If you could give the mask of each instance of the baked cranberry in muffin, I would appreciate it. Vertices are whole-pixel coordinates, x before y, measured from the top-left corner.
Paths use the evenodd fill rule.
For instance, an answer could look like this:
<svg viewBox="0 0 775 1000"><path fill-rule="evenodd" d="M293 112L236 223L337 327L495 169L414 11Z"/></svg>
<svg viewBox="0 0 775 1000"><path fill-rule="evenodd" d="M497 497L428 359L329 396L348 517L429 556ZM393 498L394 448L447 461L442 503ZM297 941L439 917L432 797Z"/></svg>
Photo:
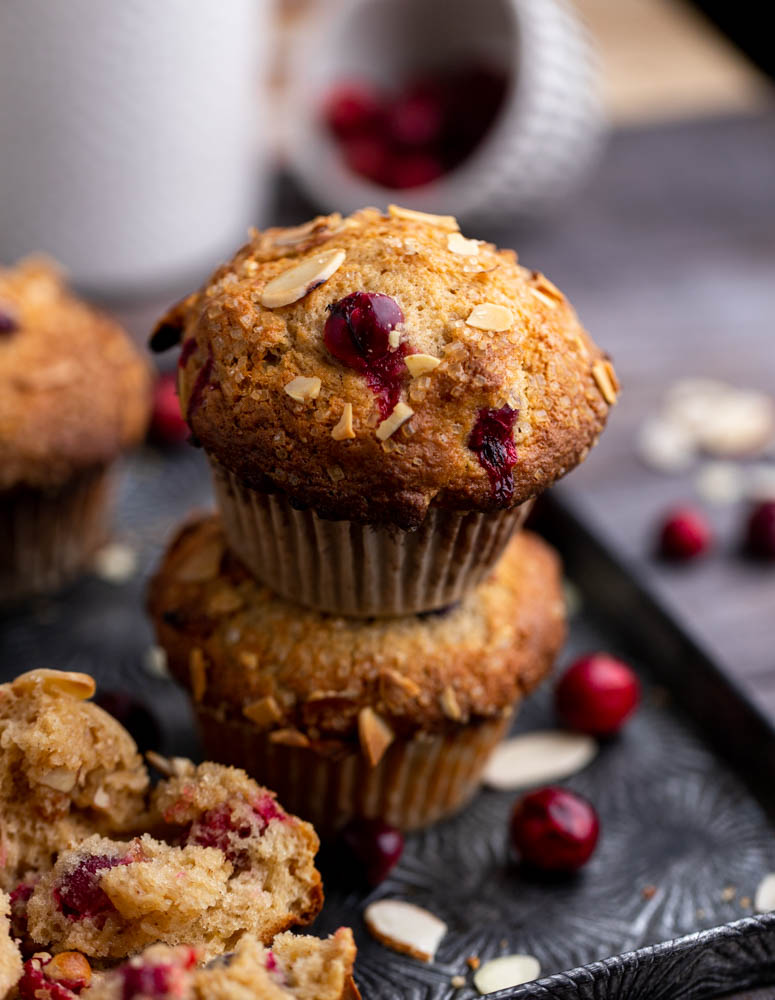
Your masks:
<svg viewBox="0 0 775 1000"><path fill-rule="evenodd" d="M158 942L197 946L207 958L230 948L244 933L253 934L266 942L286 927L311 922L322 904L320 878L313 861L319 843L312 828L279 808L272 795L238 770L206 763L164 780L152 791L149 823L164 840L144 834L127 843L92 836L71 849L61 851L52 869L37 882L27 906L29 935L38 943L56 949L76 949L96 959L118 959Z"/></svg>

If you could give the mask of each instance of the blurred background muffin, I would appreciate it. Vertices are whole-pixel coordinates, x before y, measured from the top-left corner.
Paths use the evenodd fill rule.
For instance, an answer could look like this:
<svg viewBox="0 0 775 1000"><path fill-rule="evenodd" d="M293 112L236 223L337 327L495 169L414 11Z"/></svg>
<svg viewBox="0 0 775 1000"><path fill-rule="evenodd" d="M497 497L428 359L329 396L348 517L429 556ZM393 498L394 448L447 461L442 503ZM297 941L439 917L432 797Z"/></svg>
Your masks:
<svg viewBox="0 0 775 1000"><path fill-rule="evenodd" d="M76 298L67 288L55 265L41 258L30 258L9 269L0 269L0 601L58 588L84 568L107 535L110 494L110 469L117 456L143 439L149 416L151 379L149 366L118 323Z"/></svg>

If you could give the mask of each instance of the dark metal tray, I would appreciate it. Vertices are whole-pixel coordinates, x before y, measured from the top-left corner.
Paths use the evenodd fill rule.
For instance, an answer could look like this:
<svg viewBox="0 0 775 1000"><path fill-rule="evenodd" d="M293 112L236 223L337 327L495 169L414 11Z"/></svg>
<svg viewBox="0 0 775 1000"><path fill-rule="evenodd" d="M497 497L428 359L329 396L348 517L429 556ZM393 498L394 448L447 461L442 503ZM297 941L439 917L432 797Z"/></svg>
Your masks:
<svg viewBox="0 0 775 1000"><path fill-rule="evenodd" d="M324 935L342 923L354 926L359 947L356 976L366 999L476 997L465 958L476 954L482 961L502 953L527 952L537 956L546 979L492 996L516 998L702 998L775 980L775 915L753 916L750 904L761 876L775 869L775 733L738 690L577 521L563 497L543 505L538 527L560 550L582 599L561 664L585 649L604 648L634 662L644 684L644 705L619 738L607 744L591 765L566 783L596 803L603 832L596 855L579 877L541 882L523 872L509 855L506 823L514 794L483 791L460 816L411 837L399 866L370 896L337 885L335 874L326 873L327 902L314 930ZM198 754L185 696L147 666L152 637L143 609L144 584L173 528L192 507L210 505L209 481L202 454L188 449L165 457L149 450L132 459L121 484L116 535L139 554L138 572L120 585L90 576L57 597L37 601L0 619L0 679L38 665L93 672L101 689L123 690L142 697L160 723L164 753ZM433 964L425 965L382 948L366 934L360 915L365 901L388 895L413 900L445 919L450 929ZM550 683L526 703L517 720L518 731L552 726ZM449 982L453 975L465 975L468 985L455 991Z"/></svg>

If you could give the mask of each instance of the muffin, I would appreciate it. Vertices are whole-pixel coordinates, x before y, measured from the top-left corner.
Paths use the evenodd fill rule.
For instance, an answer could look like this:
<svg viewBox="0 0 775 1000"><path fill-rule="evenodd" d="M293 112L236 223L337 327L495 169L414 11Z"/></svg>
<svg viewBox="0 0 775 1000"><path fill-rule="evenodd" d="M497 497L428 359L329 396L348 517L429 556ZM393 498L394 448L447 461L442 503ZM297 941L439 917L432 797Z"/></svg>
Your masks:
<svg viewBox="0 0 775 1000"><path fill-rule="evenodd" d="M313 862L320 842L311 826L286 812L270 793L236 769L206 763L160 782L152 795L152 813L157 817L156 837L147 833L128 842L93 836L60 853L53 867L36 882L25 912L30 939L51 951L76 950L96 959L121 959L155 943L196 946L205 960L229 950L247 933L266 943L284 929L311 922L322 907L323 897L320 875Z"/></svg>
<svg viewBox="0 0 775 1000"><path fill-rule="evenodd" d="M86 996L90 1000L148 1000L148 983L153 982L152 1000L300 1000L358 1000L359 995L351 977L356 950L350 928L341 928L326 940L287 933L276 936L269 950L254 938L243 938L231 954L205 968L198 967L199 954L192 948L154 946L116 969L98 977Z"/></svg>
<svg viewBox="0 0 775 1000"><path fill-rule="evenodd" d="M84 568L105 538L110 495L109 470L114 458L144 437L150 405L150 374L148 365L120 327L73 296L51 264L41 259L26 259L11 269L0 269L0 602L56 588Z"/></svg>
<svg viewBox="0 0 775 1000"><path fill-rule="evenodd" d="M226 547L225 533L219 518L209 516L184 528L172 543L149 589L149 610L173 675L189 690L208 756L237 765L277 790L284 803L328 834L355 816L377 817L405 829L420 827L456 810L474 794L487 756L508 727L518 701L546 675L565 635L561 581L558 558L535 534L518 532L489 576L454 608L389 620L343 619L293 605L261 585Z"/></svg>
<svg viewBox="0 0 775 1000"><path fill-rule="evenodd" d="M22 973L22 960L19 948L11 932L10 915L10 902L8 896L0 890L0 997L5 998L18 981Z"/></svg>
<svg viewBox="0 0 775 1000"><path fill-rule="evenodd" d="M217 498L229 542L257 578L288 598L320 610L352 616L391 616L435 609L457 600L489 572L535 496L582 460L599 435L618 391L613 367L587 335L566 299L546 277L518 265L515 253L461 235L455 220L390 206L387 216L368 208L349 217L322 216L300 227L259 232L201 289L173 307L157 326L150 345L160 350L182 341L178 382L183 413L213 466Z"/></svg>
<svg viewBox="0 0 775 1000"><path fill-rule="evenodd" d="M95 833L111 836L128 833L146 811L146 795L150 780L131 735L105 711L87 701L95 692L94 680L86 674L38 669L17 677L13 682L0 687L0 888L24 898L26 886L18 884L26 879L29 887L34 876L50 867L59 851Z"/></svg>

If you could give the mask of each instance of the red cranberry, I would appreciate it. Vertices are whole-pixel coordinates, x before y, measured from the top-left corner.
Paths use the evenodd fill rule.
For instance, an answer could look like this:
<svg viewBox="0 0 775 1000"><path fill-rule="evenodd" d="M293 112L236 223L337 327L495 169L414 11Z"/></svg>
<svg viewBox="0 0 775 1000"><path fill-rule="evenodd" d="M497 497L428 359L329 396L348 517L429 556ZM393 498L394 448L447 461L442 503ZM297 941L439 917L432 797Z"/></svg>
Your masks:
<svg viewBox="0 0 775 1000"><path fill-rule="evenodd" d="M384 186L391 186L392 180L392 159L391 152L384 138L377 136L359 136L345 141L342 148L345 161L351 171Z"/></svg>
<svg viewBox="0 0 775 1000"><path fill-rule="evenodd" d="M137 744L141 751L158 750L161 744L161 732L155 717L141 701L128 694L120 692L102 691L95 696L94 702L111 715L127 729Z"/></svg>
<svg viewBox="0 0 775 1000"><path fill-rule="evenodd" d="M354 292L330 306L324 330L324 342L330 353L342 363L365 375L367 383L377 397L383 418L392 411L400 395L401 383L405 368L406 344L391 350L388 335L405 317L396 301L383 293Z"/></svg>
<svg viewBox="0 0 775 1000"><path fill-rule="evenodd" d="M137 960L129 962L121 968L122 986L121 1000L167 1000L171 997L182 997L188 994L186 972L196 965L196 954L193 949L189 949L188 955L178 962L166 961L156 963L144 962Z"/></svg>
<svg viewBox="0 0 775 1000"><path fill-rule="evenodd" d="M186 440L190 433L189 428L181 413L180 402L177 392L175 375L171 374L162 374L158 378L153 391L152 413L149 437L157 444L167 446L180 444Z"/></svg>
<svg viewBox="0 0 775 1000"><path fill-rule="evenodd" d="M45 970L51 959L44 960L39 957L34 957L24 963L22 977L17 985L18 997L22 1000L74 1000L87 983L79 984L58 981L48 977Z"/></svg>
<svg viewBox="0 0 775 1000"><path fill-rule="evenodd" d="M528 794L515 804L510 823L511 839L522 860L543 870L572 872L583 866L593 854L599 835L599 823L595 810L586 800L571 792L559 787L547 787Z"/></svg>
<svg viewBox="0 0 775 1000"><path fill-rule="evenodd" d="M104 918L114 908L109 898L101 887L97 872L132 863L133 857L128 855L124 857L93 855L84 858L69 872L64 875L53 891L54 899L59 909L68 919L75 920Z"/></svg>
<svg viewBox="0 0 775 1000"><path fill-rule="evenodd" d="M508 76L499 70L484 66L467 66L447 73L439 80L445 91L445 102L447 110L444 144L449 166L455 166L468 157L483 139L493 124L504 102L508 88Z"/></svg>
<svg viewBox="0 0 775 1000"><path fill-rule="evenodd" d="M10 334L18 330L18 323L12 314L0 308L0 336Z"/></svg>
<svg viewBox="0 0 775 1000"><path fill-rule="evenodd" d="M747 525L746 536L746 543L749 553L759 558L770 560L775 560L775 500L760 502L750 514Z"/></svg>
<svg viewBox="0 0 775 1000"><path fill-rule="evenodd" d="M478 417L468 441L468 448L476 453L479 463L486 471L490 480L493 499L501 505L507 504L513 496L513 479L511 472L517 460L517 450L513 435L513 431L517 417L517 411L506 405L499 409L483 409L479 411Z"/></svg>
<svg viewBox="0 0 775 1000"><path fill-rule="evenodd" d="M398 144L414 147L430 147L439 140L444 123L444 110L438 93L435 88L418 86L413 86L396 100L389 109L387 127L391 137Z"/></svg>
<svg viewBox="0 0 775 1000"><path fill-rule="evenodd" d="M345 138L377 128L381 123L383 116L383 105L379 94L365 82L352 82L339 84L330 92L325 104L324 113L325 119L331 131L340 138Z"/></svg>
<svg viewBox="0 0 775 1000"><path fill-rule="evenodd" d="M369 884L376 885L383 881L400 859L404 846L404 838L400 831L377 819L354 819L345 826L341 834L342 843L345 848L358 862Z"/></svg>
<svg viewBox="0 0 775 1000"><path fill-rule="evenodd" d="M596 653L579 658L571 665L560 680L555 691L555 705L558 716L568 728L595 735L604 736L617 732L637 706L640 692L639 683L633 671L623 662L604 653Z"/></svg>
<svg viewBox="0 0 775 1000"><path fill-rule="evenodd" d="M194 821L186 838L187 842L206 847L213 847L221 850L237 869L245 868L249 863L249 856L246 846L240 846L240 842L261 835L271 820L286 820L287 816L270 796L265 796L251 804L245 802L223 803L204 813Z"/></svg>
<svg viewBox="0 0 775 1000"><path fill-rule="evenodd" d="M711 528L704 514L699 510L688 507L680 507L669 513L663 522L660 533L659 546L661 555L666 559L677 561L686 561L696 558L708 549L712 540Z"/></svg>
<svg viewBox="0 0 775 1000"><path fill-rule="evenodd" d="M392 187L399 189L405 189L422 186L431 183L439 178L444 172L443 163L436 157L430 153L419 153L398 155L393 162L391 171Z"/></svg>

